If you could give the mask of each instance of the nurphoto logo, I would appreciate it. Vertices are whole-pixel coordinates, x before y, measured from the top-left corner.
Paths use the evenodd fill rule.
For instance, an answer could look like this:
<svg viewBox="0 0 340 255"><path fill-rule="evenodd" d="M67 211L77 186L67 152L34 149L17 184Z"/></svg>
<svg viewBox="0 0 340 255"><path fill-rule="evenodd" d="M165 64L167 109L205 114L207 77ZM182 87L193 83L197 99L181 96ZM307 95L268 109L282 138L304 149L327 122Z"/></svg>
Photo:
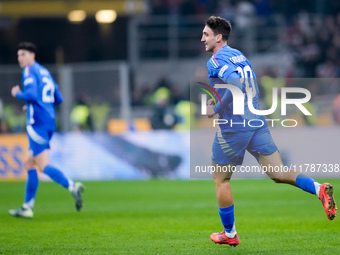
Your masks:
<svg viewBox="0 0 340 255"><path fill-rule="evenodd" d="M214 87L218 89L229 89L232 94L233 115L244 115L245 103L246 102L249 110L252 114L260 116L262 115L266 116L274 113L277 109L279 100L278 99L278 88L272 88L272 104L270 109L264 110L256 109L253 103L253 99L256 95L256 91L249 86L246 86L246 94L240 88L231 84L215 84ZM312 115L303 104L309 102L311 98L311 94L310 91L304 88L294 87L282 87L280 92L281 96L281 116L287 116L287 105L294 105L306 116ZM201 94L201 115L207 115L207 94L213 99L214 103L218 103L222 104L221 98L213 87L200 82L198 83L209 88L213 93L210 92L206 89L201 88L206 94ZM264 125L264 121L258 118L245 120L242 122L233 123L232 120L222 119L214 119L213 124L214 127L220 124L228 124L232 125L241 124L245 126L247 124L251 127L260 127ZM266 119L273 127L275 122L280 121L283 127L294 127L298 124L296 120L292 119ZM301 98L289 98L288 93L300 94L304 96ZM218 100L218 102L215 101L214 93ZM289 126L288 123L292 123Z"/></svg>

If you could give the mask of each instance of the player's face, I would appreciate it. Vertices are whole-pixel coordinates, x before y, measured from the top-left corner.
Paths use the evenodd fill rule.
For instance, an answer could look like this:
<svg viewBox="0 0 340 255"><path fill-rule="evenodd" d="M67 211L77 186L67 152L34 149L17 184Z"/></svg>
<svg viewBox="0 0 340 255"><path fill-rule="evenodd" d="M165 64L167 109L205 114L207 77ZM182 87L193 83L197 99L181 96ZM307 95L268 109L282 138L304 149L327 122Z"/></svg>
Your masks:
<svg viewBox="0 0 340 255"><path fill-rule="evenodd" d="M201 40L205 45L205 50L208 51L214 52L214 50L217 45L217 39L212 30L212 29L207 26L205 26L203 30L203 34Z"/></svg>
<svg viewBox="0 0 340 255"><path fill-rule="evenodd" d="M23 68L34 63L35 55L35 54L29 51L20 49L17 54L18 58L18 62L20 67Z"/></svg>

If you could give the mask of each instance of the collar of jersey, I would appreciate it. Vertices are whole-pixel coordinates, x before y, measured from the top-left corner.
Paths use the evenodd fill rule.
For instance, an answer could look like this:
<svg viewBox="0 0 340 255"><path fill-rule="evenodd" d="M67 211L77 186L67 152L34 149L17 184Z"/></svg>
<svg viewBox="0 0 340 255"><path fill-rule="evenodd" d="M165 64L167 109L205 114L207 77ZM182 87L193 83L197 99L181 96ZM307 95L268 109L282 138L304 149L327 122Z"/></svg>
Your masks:
<svg viewBox="0 0 340 255"><path fill-rule="evenodd" d="M214 54L212 55L215 56L216 56L218 52L222 49L226 47L226 48L230 48L228 47L230 46L226 45L222 47Z"/></svg>

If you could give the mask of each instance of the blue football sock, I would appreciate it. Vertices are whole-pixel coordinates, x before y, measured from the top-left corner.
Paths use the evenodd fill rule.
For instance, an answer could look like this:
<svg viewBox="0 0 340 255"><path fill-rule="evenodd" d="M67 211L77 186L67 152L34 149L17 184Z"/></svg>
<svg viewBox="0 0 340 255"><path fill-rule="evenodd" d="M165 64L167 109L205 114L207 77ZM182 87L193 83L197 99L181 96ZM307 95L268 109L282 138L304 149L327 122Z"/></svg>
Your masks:
<svg viewBox="0 0 340 255"><path fill-rule="evenodd" d="M232 206L224 208L219 208L219 212L223 226L224 226L226 232L230 233L232 231L234 224L234 205L232 205Z"/></svg>
<svg viewBox="0 0 340 255"><path fill-rule="evenodd" d="M64 174L59 170L50 165L47 165L44 170L44 173L48 175L51 179L65 188L69 189L69 182L68 178L66 178Z"/></svg>
<svg viewBox="0 0 340 255"><path fill-rule="evenodd" d="M313 194L317 195L316 187L319 187L320 184L313 179L303 174L299 174L296 179L296 185L303 190L312 194Z"/></svg>
<svg viewBox="0 0 340 255"><path fill-rule="evenodd" d="M33 210L36 193L39 183L37 171L36 169L32 169L27 171L27 177L25 189L25 197L24 204Z"/></svg>

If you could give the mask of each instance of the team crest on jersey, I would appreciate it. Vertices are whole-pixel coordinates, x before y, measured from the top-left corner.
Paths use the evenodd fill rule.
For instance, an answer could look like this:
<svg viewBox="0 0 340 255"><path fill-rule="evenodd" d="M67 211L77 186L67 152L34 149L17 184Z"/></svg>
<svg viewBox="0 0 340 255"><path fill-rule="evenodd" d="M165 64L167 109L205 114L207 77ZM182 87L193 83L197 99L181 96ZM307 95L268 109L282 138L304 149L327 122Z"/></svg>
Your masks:
<svg viewBox="0 0 340 255"><path fill-rule="evenodd" d="M228 65L224 65L221 69L218 74L221 78L222 77L224 73L228 68Z"/></svg>

